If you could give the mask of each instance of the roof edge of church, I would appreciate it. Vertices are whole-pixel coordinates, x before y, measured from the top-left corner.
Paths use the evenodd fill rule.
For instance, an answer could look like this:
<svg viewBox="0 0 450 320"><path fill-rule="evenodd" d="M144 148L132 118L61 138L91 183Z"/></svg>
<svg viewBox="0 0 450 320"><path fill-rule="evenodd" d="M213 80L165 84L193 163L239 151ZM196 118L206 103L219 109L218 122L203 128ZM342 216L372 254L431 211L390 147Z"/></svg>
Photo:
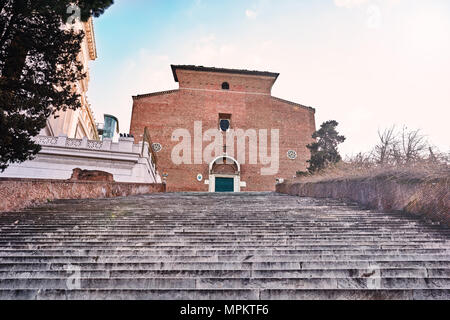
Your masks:
<svg viewBox="0 0 450 320"><path fill-rule="evenodd" d="M176 89L172 90L168 90L164 91L156 92L145 94L140 95L132 96L133 100L149 97L154 96L169 94L174 93L179 91L179 89Z"/></svg>
<svg viewBox="0 0 450 320"><path fill-rule="evenodd" d="M241 74L246 75L261 76L272 77L276 80L280 74L266 71L256 71L241 69L233 69L221 68L209 67L190 65L171 65L172 70L175 81L179 82L177 74L176 75L176 70L185 70L205 72L225 73L232 74Z"/></svg>
<svg viewBox="0 0 450 320"><path fill-rule="evenodd" d="M279 101L285 103L296 106L312 111L315 113L316 111L316 109L312 107L301 105L303 104L296 103L291 101L276 97L272 96L271 97L271 98Z"/></svg>

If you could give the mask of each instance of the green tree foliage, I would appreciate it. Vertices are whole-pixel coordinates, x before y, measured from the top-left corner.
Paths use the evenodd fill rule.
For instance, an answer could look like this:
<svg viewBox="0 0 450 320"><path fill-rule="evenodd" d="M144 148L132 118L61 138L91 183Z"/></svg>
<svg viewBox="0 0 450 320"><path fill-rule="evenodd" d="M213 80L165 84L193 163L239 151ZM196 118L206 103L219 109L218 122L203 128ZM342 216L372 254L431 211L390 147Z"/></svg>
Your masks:
<svg viewBox="0 0 450 320"><path fill-rule="evenodd" d="M79 13L81 20L86 21L92 16L99 16L112 4L113 0L0 0L0 171L4 170L10 163L29 160L40 151L40 146L31 141L46 125L46 120L60 110L80 108L80 97L74 90L74 84L85 77L82 64L77 60L84 34L73 28L62 28L72 13ZM67 9L72 5L76 5L80 8L79 12Z"/></svg>
<svg viewBox="0 0 450 320"><path fill-rule="evenodd" d="M340 162L342 159L338 151L338 145L344 142L346 138L338 133L336 129L338 125L338 121L328 121L322 124L320 129L314 133L312 137L317 141L307 146L311 153L311 160L308 161L309 165L308 172L314 173L324 169L330 165Z"/></svg>

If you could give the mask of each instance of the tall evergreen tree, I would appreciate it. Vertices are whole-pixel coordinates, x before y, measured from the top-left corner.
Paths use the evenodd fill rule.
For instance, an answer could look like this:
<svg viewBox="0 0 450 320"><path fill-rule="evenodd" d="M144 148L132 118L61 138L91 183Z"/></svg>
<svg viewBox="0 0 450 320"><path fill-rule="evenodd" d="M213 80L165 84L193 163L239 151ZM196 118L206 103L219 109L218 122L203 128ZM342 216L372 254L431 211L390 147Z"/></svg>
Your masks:
<svg viewBox="0 0 450 320"><path fill-rule="evenodd" d="M31 141L46 125L46 120L60 110L75 109L81 107L80 96L73 90L76 82L84 78L83 67L77 57L80 51L84 33L72 28L62 27L74 13L79 15L82 21L86 21L92 16L99 16L112 4L114 0L0 0L0 171L4 170L11 163L29 160L40 151L40 146ZM78 6L79 11L67 10L72 5Z"/></svg>
<svg viewBox="0 0 450 320"><path fill-rule="evenodd" d="M331 164L340 162L342 159L338 151L338 145L344 142L346 138L338 133L336 129L338 125L337 121L331 120L333 121L328 121L322 124L320 129L314 133L312 137L317 141L307 146L307 147L311 152L311 160L307 161L310 164L308 170L310 173L314 173L324 169Z"/></svg>

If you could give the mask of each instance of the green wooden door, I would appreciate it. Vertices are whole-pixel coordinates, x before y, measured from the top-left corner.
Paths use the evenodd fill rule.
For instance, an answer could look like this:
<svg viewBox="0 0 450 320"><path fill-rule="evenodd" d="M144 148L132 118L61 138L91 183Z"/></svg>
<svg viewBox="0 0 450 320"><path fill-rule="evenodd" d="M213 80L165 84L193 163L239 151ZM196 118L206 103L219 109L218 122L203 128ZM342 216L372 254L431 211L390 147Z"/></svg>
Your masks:
<svg viewBox="0 0 450 320"><path fill-rule="evenodd" d="M234 192L234 179L232 178L216 178L215 181L215 191L218 192Z"/></svg>

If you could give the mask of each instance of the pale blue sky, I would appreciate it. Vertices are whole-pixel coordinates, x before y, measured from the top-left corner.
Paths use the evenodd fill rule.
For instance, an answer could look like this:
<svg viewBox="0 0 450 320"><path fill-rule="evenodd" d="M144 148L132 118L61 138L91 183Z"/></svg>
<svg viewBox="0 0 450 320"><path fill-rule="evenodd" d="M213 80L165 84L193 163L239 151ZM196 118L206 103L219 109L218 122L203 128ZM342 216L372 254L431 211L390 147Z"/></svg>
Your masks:
<svg viewBox="0 0 450 320"><path fill-rule="evenodd" d="M448 122L450 115L450 0L234 0L221 1L211 0L116 0L115 4L101 17L94 21L99 59L91 64L91 80L89 98L98 122L104 113L117 115L121 123L121 132L128 132L131 114L133 95L178 88L171 75L170 64L185 64L273 71L282 73L273 89L273 95L317 108L317 127L324 121L332 119L339 120L341 131L349 138L341 149L345 155L368 150L377 141L377 130L396 124L422 129L429 139L443 151L450 151Z"/></svg>

